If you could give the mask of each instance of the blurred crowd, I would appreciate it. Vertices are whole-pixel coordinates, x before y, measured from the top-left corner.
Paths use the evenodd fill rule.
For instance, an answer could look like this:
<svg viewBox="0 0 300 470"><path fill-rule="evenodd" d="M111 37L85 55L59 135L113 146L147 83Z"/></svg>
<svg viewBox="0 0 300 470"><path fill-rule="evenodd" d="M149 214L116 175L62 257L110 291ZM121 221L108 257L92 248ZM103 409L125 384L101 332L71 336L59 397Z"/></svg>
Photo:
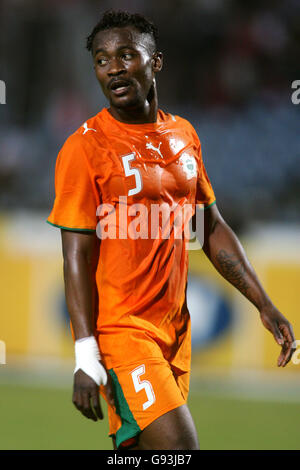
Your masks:
<svg viewBox="0 0 300 470"><path fill-rule="evenodd" d="M42 0L0 0L0 79L6 81L7 105L0 105L0 210L35 209L48 211L51 207L54 195L54 167L57 154L65 139L89 117L97 113L106 103L93 73L91 56L85 48L85 41L103 11L109 8L118 8L144 14L156 23L160 32L159 48L164 54L164 68L158 77L159 103L161 108L189 119L197 129L202 144L204 161L217 196L218 204L232 225L238 229L245 227L250 220L299 221L300 199L300 167L299 106L291 103L291 83L299 78L300 36L300 2L296 0L242 0L163 0L159 1L133 0Z"/></svg>

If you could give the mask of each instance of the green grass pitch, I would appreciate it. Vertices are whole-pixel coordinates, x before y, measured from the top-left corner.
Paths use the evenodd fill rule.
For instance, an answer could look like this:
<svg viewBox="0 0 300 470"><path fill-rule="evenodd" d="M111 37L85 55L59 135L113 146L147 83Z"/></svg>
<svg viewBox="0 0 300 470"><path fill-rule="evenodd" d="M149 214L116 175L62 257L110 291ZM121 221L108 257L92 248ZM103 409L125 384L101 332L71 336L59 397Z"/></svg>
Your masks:
<svg viewBox="0 0 300 470"><path fill-rule="evenodd" d="M74 407L71 401L72 390L43 388L30 388L26 386L6 385L0 385L0 414L1 430L0 449L13 449L17 450L30 449L34 450L89 449L108 450L112 449L111 442L107 435L108 429L108 424L105 402L103 408L105 415L104 421L93 422L83 417ZM236 400L223 397L210 397L193 391L190 395L189 404L199 435L201 449L231 449L235 450L242 449L300 449L297 418L300 410L300 404L276 402Z"/></svg>

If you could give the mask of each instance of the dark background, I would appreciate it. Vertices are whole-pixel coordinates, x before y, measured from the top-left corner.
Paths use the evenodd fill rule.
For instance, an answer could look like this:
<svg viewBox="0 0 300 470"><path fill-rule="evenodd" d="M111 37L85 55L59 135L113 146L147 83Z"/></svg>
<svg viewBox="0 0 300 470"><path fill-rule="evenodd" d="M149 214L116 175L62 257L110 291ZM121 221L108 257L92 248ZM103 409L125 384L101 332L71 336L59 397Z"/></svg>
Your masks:
<svg viewBox="0 0 300 470"><path fill-rule="evenodd" d="M164 54L164 69L158 76L159 106L165 110L189 119L197 129L202 145L205 164L216 194L219 208L232 227L238 231L246 228L253 221L269 221L292 222L299 220L300 198L300 168L299 107L291 102L291 83L299 77L300 37L300 2L296 0L277 1L229 0L96 1L66 0L1 0L0 5L0 79L5 81L7 89L7 105L0 105L0 210L27 209L50 211L54 195L54 168L56 156L65 139L89 117L97 113L107 104L94 76L90 54L85 48L85 40L104 11L109 8L123 8L144 14L158 25L160 33L159 48Z"/></svg>

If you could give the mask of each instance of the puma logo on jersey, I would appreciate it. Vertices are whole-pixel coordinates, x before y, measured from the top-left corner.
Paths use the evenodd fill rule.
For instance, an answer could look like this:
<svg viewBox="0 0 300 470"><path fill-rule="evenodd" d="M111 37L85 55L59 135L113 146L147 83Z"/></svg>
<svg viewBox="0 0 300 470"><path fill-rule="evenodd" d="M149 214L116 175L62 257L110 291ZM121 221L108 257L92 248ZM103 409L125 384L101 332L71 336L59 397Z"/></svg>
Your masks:
<svg viewBox="0 0 300 470"><path fill-rule="evenodd" d="M161 142L160 142L158 147L156 147L151 143L147 142L146 144L146 148L157 152L158 154L159 152L160 157L163 158L163 156L160 150Z"/></svg>
<svg viewBox="0 0 300 470"><path fill-rule="evenodd" d="M92 128L88 128L87 126L87 122L85 122L82 127L85 129L83 133L83 136L87 131L91 130L97 132L96 130Z"/></svg>

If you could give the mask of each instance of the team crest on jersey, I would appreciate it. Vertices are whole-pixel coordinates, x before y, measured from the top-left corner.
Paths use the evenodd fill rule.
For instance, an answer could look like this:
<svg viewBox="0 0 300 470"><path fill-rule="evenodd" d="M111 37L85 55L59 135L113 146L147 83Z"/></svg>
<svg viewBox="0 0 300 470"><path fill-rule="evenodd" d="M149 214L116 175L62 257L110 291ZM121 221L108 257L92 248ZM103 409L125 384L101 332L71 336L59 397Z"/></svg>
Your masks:
<svg viewBox="0 0 300 470"><path fill-rule="evenodd" d="M183 152L179 159L179 163L182 167L185 173L188 180L192 178L197 176L197 168L196 161L194 157L195 156L190 155L186 152Z"/></svg>

